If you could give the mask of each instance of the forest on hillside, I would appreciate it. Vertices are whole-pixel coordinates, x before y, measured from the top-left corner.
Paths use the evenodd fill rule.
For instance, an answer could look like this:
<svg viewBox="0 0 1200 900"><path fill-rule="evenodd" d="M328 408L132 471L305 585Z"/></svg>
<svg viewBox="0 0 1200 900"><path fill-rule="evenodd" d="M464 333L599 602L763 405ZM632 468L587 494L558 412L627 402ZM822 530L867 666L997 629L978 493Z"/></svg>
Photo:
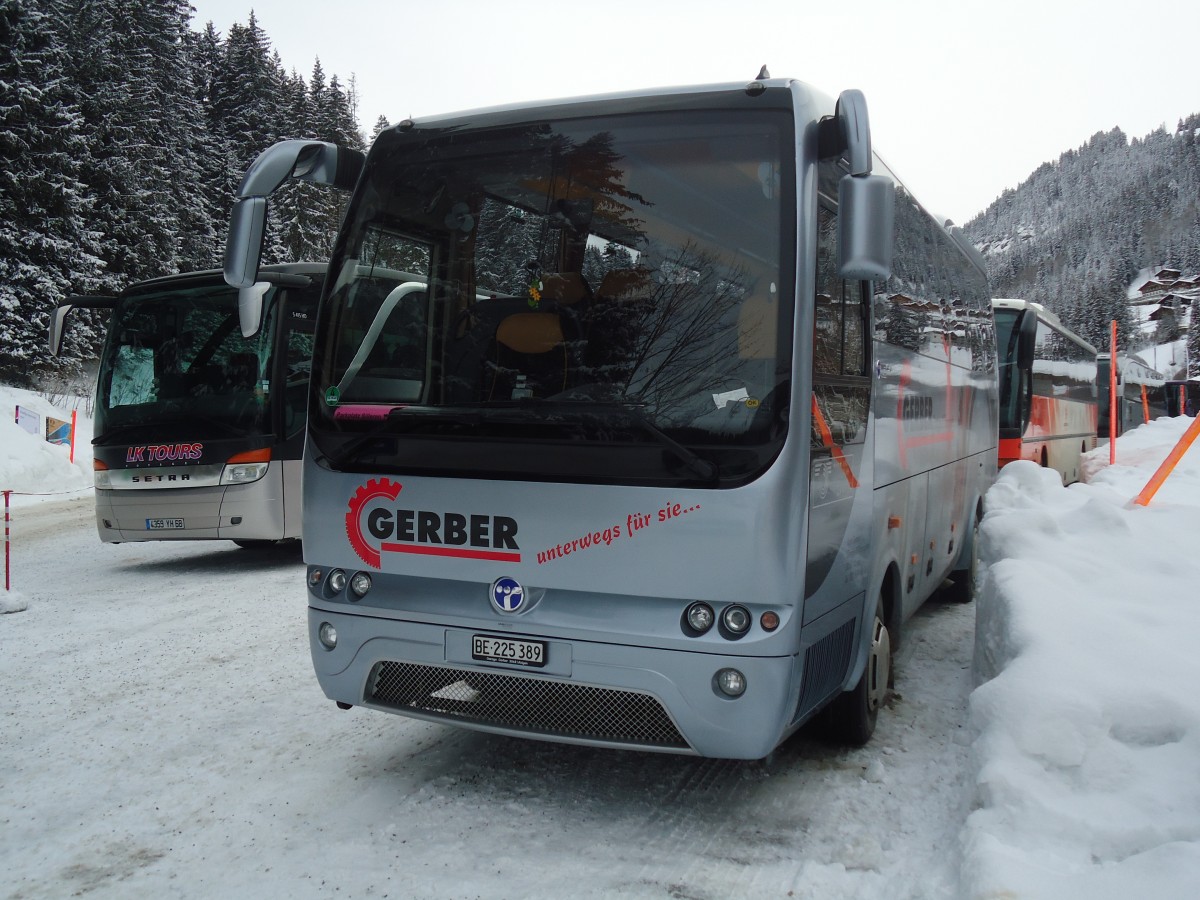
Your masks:
<svg viewBox="0 0 1200 900"><path fill-rule="evenodd" d="M285 65L252 15L221 33L211 22L197 31L188 0L0 0L0 380L30 387L48 375L70 376L97 352L103 331L93 313L82 309L73 320L63 358L47 357L46 326L53 307L71 293L115 293L136 280L220 265L231 199L243 172L259 152L282 138L316 138L364 149L353 86L325 73L318 58L306 77ZM1138 350L1125 294L1141 270L1168 265L1192 275L1200 271L1200 115L1189 115L1172 131L1162 128L1132 141L1117 127L1044 164L964 227L987 259L993 295L1041 301L1092 343L1104 343L1110 319L1119 320L1123 349ZM264 262L327 259L341 210L337 196L307 184L291 184L273 201ZM1200 369L1200 329L1191 329L1192 358ZM381 118L370 137L389 124Z"/></svg>
<svg viewBox="0 0 1200 900"><path fill-rule="evenodd" d="M317 58L307 78L285 66L251 12L246 24L233 24L222 34L211 24L193 31L189 0L0 0L0 380L29 386L53 369L65 375L97 351L103 330L85 309L74 319L63 359L49 360L46 351L48 317L58 301L73 293L115 293L136 280L220 265L232 196L248 164L266 147L284 138L314 138L364 148L356 115L354 86L324 72ZM287 188L274 205L264 261L327 259L340 211L332 194L298 183Z"/></svg>
<svg viewBox="0 0 1200 900"><path fill-rule="evenodd" d="M1170 266L1192 276L1200 271L1200 114L1181 118L1173 132L1163 128L1130 141L1119 128L1096 134L1081 146L1038 168L1016 189L1007 190L964 229L987 259L993 295L1038 301L1059 315L1065 323L1097 346L1107 346L1110 320L1118 320L1120 348L1136 351L1144 337L1135 334L1127 296L1130 287L1144 270ZM1200 329L1191 329L1189 356L1200 367Z"/></svg>

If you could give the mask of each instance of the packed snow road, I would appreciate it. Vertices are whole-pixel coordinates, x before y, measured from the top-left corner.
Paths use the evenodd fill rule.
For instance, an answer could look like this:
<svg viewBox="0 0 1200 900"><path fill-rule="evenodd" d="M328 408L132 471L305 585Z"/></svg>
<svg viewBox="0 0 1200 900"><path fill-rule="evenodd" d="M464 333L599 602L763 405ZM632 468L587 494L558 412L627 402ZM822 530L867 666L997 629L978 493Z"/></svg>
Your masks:
<svg viewBox="0 0 1200 900"><path fill-rule="evenodd" d="M801 733L763 761L749 763L574 747L484 735L365 710L340 711L320 693L308 658L302 564L298 549L246 552L229 543L102 545L96 537L90 498L22 507L13 513L13 584L29 602L27 611L0 616L0 893L6 897L279 897L502 898L598 897L667 898L949 898L958 895L959 834L971 795L967 714L975 609L934 598L910 624L898 662L898 691L868 748L847 751Z"/></svg>

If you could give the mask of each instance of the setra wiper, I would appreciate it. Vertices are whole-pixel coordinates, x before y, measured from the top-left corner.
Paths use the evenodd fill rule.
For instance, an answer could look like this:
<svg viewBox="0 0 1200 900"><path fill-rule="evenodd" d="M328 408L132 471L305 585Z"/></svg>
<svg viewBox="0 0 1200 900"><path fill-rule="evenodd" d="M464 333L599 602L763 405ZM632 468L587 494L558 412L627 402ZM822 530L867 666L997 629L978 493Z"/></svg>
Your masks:
<svg viewBox="0 0 1200 900"><path fill-rule="evenodd" d="M116 441L119 436L126 436L132 433L139 433L153 430L155 423L138 423L113 426L99 435L94 435L91 442L95 446L102 446Z"/></svg>

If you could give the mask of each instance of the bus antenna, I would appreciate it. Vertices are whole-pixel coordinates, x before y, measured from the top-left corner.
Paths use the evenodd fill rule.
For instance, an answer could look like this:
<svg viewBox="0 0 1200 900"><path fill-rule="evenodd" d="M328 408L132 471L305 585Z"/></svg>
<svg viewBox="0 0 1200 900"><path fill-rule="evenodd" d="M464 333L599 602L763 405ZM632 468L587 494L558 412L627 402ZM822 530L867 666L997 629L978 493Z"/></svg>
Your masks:
<svg viewBox="0 0 1200 900"><path fill-rule="evenodd" d="M764 64L761 68L756 80L766 80L771 77L766 64Z"/></svg>

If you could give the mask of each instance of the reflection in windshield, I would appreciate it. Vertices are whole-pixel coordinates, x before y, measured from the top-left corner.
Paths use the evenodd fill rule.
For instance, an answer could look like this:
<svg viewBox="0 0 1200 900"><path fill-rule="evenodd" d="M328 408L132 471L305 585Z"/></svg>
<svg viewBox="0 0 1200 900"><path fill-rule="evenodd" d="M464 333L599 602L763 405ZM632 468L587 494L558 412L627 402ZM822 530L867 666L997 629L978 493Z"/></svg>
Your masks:
<svg viewBox="0 0 1200 900"><path fill-rule="evenodd" d="M145 424L158 430L199 432L220 435L262 430L267 397L271 388L269 377L271 337L274 327L273 291L268 293L268 314L263 327L254 338L244 339L238 326L237 292L223 285L172 289L169 293L130 296L116 306L99 375L100 387L96 429L98 436Z"/></svg>
<svg viewBox="0 0 1200 900"><path fill-rule="evenodd" d="M782 440L780 417L790 366L791 300L780 288L790 283L792 210L779 199L791 191L781 160L790 142L790 118L775 111L711 112L645 117L619 117L464 131L392 130L377 141L336 269L340 275L322 312L324 338L314 357L324 419L336 432L365 428L363 417L336 413L354 405L396 407L481 406L531 399L635 408L645 424L692 451L736 445L762 447ZM580 433L576 422L570 440L656 443L645 427ZM509 427L488 435L497 441L522 440L520 430ZM526 429L524 440L542 439L548 433ZM437 432L428 416L423 429Z"/></svg>

